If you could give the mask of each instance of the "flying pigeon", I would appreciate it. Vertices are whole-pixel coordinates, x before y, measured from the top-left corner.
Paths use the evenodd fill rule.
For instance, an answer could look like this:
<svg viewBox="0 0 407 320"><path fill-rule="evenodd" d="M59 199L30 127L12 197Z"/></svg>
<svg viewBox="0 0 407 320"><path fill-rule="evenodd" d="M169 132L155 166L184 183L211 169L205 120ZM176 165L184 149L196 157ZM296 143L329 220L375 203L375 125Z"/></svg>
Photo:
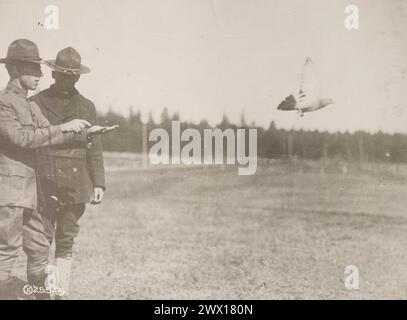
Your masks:
<svg viewBox="0 0 407 320"><path fill-rule="evenodd" d="M303 67L300 83L300 88L298 96L289 95L285 100L280 103L277 109L284 111L291 111L296 110L302 117L305 112L309 112L317 110L325 107L328 105L333 103L333 99L326 99L328 98L321 99L320 96L319 80L317 76L315 67L310 57L307 57Z"/></svg>

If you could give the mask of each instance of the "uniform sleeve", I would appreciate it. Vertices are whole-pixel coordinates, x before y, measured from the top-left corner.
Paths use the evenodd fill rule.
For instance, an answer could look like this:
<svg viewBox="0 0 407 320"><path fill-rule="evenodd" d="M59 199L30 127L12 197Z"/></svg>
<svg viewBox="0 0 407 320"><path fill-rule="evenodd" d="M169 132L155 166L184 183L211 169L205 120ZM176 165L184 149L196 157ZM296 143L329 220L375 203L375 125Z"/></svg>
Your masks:
<svg viewBox="0 0 407 320"><path fill-rule="evenodd" d="M87 162L89 171L92 182L94 187L100 187L104 189L106 188L105 181L105 174L103 152L103 148L101 139L101 135L95 135L89 138L90 145L88 143ZM93 126L96 122L96 110L94 105L92 103L90 113L89 121Z"/></svg>
<svg viewBox="0 0 407 320"><path fill-rule="evenodd" d="M82 144L86 142L86 133L80 134L75 134L71 133L67 134L63 134L60 126L49 126L45 128L34 129L33 127L22 126L18 119L16 112L13 107L4 104L0 102L0 136L6 141L16 146L24 148L35 148L66 143L70 143L77 142Z"/></svg>

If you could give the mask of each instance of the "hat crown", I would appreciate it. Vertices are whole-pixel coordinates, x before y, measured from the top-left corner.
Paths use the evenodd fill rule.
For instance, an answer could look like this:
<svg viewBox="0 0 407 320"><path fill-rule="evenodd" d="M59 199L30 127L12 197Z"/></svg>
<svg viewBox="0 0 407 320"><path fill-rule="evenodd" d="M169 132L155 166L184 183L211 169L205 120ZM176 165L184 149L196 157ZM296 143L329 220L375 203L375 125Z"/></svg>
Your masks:
<svg viewBox="0 0 407 320"><path fill-rule="evenodd" d="M72 47L68 47L58 52L56 60L50 60L45 62L45 64L55 71L67 74L71 74L78 75L90 72L89 68L81 64L81 57L79 53Z"/></svg>
<svg viewBox="0 0 407 320"><path fill-rule="evenodd" d="M56 61L55 62L56 66L68 69L79 69L81 65L81 57L79 53L73 48L71 47L67 47L59 52L57 55Z"/></svg>
<svg viewBox="0 0 407 320"><path fill-rule="evenodd" d="M9 45L7 53L7 59L22 60L42 60L39 56L39 51L37 45L33 42L29 40L25 39L19 39L14 41Z"/></svg>

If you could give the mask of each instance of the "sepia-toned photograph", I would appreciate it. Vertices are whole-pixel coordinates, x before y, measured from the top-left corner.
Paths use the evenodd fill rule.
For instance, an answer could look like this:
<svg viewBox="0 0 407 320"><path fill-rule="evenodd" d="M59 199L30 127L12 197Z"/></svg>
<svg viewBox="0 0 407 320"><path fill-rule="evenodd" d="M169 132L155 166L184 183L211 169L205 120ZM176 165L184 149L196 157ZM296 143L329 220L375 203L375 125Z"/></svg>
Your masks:
<svg viewBox="0 0 407 320"><path fill-rule="evenodd" d="M186 318L196 315L254 315L254 300L356 300L407 299L407 53L407 2L403 0L87 0L0 0L0 300L176 300L213 301L194 307L155 302L152 315ZM216 303L216 300L233 300L233 305Z"/></svg>

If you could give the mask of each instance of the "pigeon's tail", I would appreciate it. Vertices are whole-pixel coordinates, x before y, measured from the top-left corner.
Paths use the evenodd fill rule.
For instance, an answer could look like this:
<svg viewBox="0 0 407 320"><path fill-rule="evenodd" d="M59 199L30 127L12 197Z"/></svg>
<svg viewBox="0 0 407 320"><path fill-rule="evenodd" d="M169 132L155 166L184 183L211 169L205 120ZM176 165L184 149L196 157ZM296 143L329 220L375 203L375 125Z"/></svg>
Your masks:
<svg viewBox="0 0 407 320"><path fill-rule="evenodd" d="M293 95L289 95L283 102L281 102L277 108L279 110L287 111L291 111L296 109L297 104L296 100Z"/></svg>

